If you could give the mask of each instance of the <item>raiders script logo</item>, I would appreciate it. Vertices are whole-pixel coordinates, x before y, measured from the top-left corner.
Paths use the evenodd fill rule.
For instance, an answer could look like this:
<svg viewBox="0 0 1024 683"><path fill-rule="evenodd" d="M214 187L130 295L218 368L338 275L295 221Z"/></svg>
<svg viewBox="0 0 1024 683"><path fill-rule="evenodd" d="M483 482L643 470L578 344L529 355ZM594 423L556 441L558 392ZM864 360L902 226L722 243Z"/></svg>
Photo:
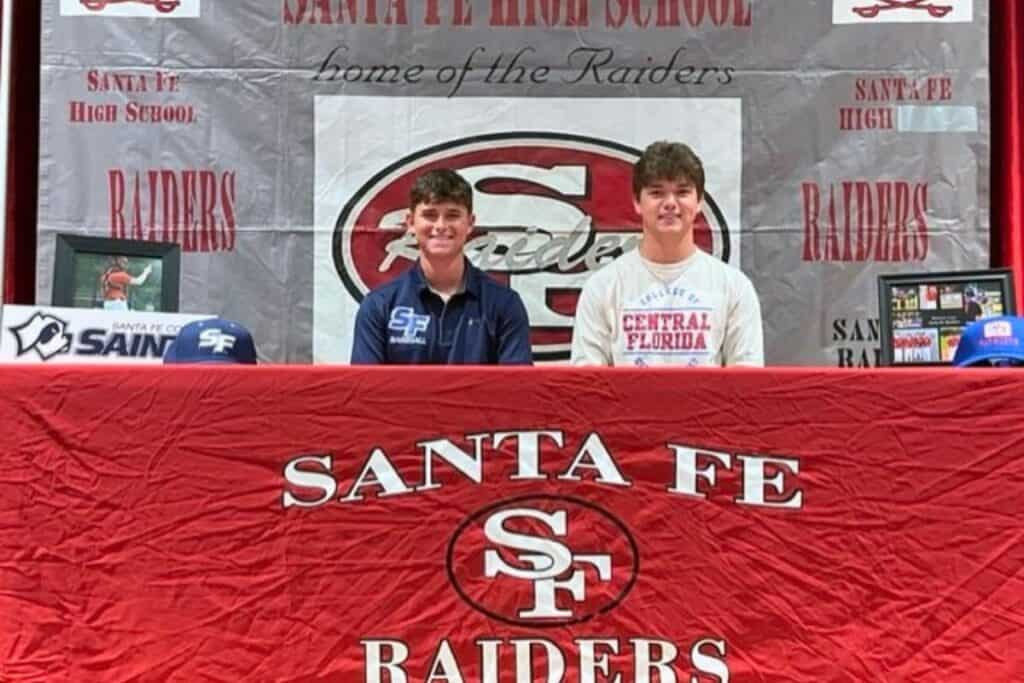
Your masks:
<svg viewBox="0 0 1024 683"><path fill-rule="evenodd" d="M534 357L539 360L563 360L569 357L573 318L582 284L595 269L636 246L642 229L632 203L632 168L641 151L613 142L587 137L548 133L499 133L455 140L421 150L384 168L360 188L345 205L336 223L332 249L336 270L351 295L360 302L368 291L396 277L411 266L418 255L416 244L403 225L410 187L419 175L435 168L452 168L473 185L476 227L467 244L466 253L472 263L518 292L529 312ZM729 228L713 197L705 195L704 208L694 225L697 246L727 262L729 258Z"/></svg>
<svg viewBox="0 0 1024 683"><path fill-rule="evenodd" d="M635 540L622 522L592 503L577 498L539 495L507 500L474 513L456 531L449 544L446 563L449 579L458 594L472 607L492 618L510 624L538 627L551 627L579 623L610 610L622 601L637 580L639 556Z"/></svg>

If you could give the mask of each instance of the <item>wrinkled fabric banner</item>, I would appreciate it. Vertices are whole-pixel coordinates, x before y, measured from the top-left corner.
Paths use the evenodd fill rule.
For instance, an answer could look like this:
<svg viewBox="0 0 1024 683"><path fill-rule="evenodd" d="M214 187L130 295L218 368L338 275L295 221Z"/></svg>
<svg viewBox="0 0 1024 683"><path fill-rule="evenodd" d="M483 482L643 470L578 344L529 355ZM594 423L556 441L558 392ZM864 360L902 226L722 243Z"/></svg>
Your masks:
<svg viewBox="0 0 1024 683"><path fill-rule="evenodd" d="M578 681L772 682L787 681L1019 681L1024 674L1021 413L1024 374L1002 371L609 370L238 368L7 368L0 369L0 421L6 432L0 490L0 681L477 681L491 683Z"/></svg>

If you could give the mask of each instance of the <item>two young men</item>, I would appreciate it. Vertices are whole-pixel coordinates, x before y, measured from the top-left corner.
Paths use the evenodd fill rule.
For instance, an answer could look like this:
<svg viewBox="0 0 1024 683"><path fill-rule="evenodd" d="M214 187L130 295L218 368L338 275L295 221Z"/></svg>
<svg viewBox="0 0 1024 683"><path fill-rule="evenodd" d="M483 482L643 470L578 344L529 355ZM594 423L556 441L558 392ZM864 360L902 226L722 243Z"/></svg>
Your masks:
<svg viewBox="0 0 1024 683"><path fill-rule="evenodd" d="M578 303L572 346L572 363L579 365L675 365L698 366L763 365L763 337L759 301L747 276L696 248L694 226L704 195L704 171L700 160L686 144L659 142L649 146L633 168L634 207L642 222L643 236L638 249L620 257L588 279ZM472 188L455 172L437 169L419 178L412 189L407 225L414 233L421 254L411 271L366 295L357 315L352 363L418 363L527 364L531 363L527 314L518 294L491 279L466 261L462 250L473 226Z"/></svg>

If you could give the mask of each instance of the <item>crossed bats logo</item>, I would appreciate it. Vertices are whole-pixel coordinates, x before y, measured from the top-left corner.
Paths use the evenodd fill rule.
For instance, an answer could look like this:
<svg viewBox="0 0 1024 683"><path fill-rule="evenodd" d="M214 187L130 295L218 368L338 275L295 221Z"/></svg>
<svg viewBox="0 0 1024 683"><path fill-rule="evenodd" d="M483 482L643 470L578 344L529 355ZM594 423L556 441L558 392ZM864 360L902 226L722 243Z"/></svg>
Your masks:
<svg viewBox="0 0 1024 683"><path fill-rule="evenodd" d="M46 361L57 355L68 351L71 344L71 334L67 332L68 323L52 314L36 312L33 316L21 325L9 328L14 335L17 343L17 357L34 350L42 360Z"/></svg>
<svg viewBox="0 0 1024 683"><path fill-rule="evenodd" d="M172 13L180 4L180 0L80 0L80 4L90 10L99 12L106 8L108 5L125 3L138 4L153 6L155 10L161 13Z"/></svg>
<svg viewBox="0 0 1024 683"><path fill-rule="evenodd" d="M931 16L935 18L942 18L953 10L953 6L919 0L879 0L873 4L853 7L853 12L864 18L873 18L878 16L881 12L901 9L926 11Z"/></svg>

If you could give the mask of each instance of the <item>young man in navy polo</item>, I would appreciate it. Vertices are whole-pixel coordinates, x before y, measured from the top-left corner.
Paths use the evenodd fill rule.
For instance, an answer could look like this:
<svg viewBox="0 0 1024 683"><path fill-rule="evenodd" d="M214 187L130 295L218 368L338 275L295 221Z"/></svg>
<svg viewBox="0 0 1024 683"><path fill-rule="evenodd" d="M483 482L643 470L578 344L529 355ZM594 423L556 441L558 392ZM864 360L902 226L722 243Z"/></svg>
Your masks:
<svg viewBox="0 0 1024 683"><path fill-rule="evenodd" d="M497 282L469 263L462 250L473 228L472 187L460 176L451 170L437 169L424 174L415 181L410 193L410 209L405 221L418 243L419 257L411 269L391 282L374 289L364 298L357 313L351 363L359 364L531 364L528 317L519 294Z"/></svg>

